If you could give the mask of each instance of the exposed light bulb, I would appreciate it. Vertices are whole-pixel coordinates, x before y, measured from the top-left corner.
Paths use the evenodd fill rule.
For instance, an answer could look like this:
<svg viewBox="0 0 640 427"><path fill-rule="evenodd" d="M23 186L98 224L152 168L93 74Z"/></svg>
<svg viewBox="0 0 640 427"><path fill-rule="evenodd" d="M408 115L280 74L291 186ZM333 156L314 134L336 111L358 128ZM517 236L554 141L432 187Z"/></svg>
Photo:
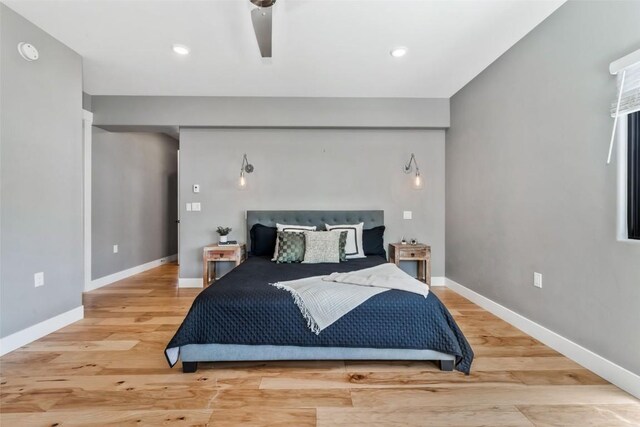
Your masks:
<svg viewBox="0 0 640 427"><path fill-rule="evenodd" d="M246 179L244 175L244 172L241 172L240 178L239 181L239 185L240 189L242 189L246 188Z"/></svg>
<svg viewBox="0 0 640 427"><path fill-rule="evenodd" d="M416 189L421 189L423 186L423 180L418 169L416 172L413 182L413 188Z"/></svg>

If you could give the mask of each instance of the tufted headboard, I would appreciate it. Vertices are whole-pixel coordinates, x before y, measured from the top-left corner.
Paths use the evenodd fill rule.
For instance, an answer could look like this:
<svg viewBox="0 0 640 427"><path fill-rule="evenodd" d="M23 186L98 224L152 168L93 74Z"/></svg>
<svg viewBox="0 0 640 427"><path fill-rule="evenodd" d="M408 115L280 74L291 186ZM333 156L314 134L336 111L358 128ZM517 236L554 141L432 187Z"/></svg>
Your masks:
<svg viewBox="0 0 640 427"><path fill-rule="evenodd" d="M363 210L341 211L323 211L271 210L250 210L246 212L247 251L251 248L250 235L251 227L256 224L261 224L266 226L275 227L277 223L288 224L317 226L319 230L323 230L325 224L355 224L363 222L366 229L382 225L384 225L384 210Z"/></svg>

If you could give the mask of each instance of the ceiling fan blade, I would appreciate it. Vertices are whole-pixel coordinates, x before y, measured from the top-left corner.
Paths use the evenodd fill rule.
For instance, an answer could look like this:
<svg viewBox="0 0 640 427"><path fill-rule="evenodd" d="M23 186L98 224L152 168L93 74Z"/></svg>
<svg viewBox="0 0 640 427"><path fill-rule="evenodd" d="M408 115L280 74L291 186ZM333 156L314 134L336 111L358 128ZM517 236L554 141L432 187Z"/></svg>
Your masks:
<svg viewBox="0 0 640 427"><path fill-rule="evenodd" d="M261 54L262 57L272 57L272 7L267 7L265 8L256 8L251 11L251 17L256 37Z"/></svg>

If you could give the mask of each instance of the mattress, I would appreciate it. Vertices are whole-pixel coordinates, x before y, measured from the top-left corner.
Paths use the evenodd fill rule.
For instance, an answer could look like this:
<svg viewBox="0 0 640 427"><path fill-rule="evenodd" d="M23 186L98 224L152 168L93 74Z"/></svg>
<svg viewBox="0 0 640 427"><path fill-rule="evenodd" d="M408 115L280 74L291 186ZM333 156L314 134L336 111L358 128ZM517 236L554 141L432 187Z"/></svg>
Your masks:
<svg viewBox="0 0 640 427"><path fill-rule="evenodd" d="M207 288L198 295L185 319L164 352L171 367L177 362L181 347L198 344L230 344L248 346L288 346L303 347L430 350L455 356L455 368L468 374L473 358L473 351L447 309L432 292L427 298L407 292L392 290L374 296L344 316L317 335L308 328L305 320L288 292L272 287L270 283L338 272L352 271L371 267L387 261L381 257L369 257L336 264L277 264L264 257L250 257L249 259Z"/></svg>

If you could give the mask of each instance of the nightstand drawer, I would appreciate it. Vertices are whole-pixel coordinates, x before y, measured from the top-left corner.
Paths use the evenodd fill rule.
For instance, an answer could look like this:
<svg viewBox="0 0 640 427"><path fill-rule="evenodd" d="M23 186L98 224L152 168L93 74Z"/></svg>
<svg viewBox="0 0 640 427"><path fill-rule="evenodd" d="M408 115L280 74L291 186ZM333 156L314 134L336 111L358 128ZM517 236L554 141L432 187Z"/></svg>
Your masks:
<svg viewBox="0 0 640 427"><path fill-rule="evenodd" d="M235 253L236 253L235 249L233 250L213 250L207 252L206 256L209 260L230 261L235 261L236 259Z"/></svg>
<svg viewBox="0 0 640 427"><path fill-rule="evenodd" d="M425 248L402 248L398 249L398 257L401 258L426 258L427 256L427 249Z"/></svg>

